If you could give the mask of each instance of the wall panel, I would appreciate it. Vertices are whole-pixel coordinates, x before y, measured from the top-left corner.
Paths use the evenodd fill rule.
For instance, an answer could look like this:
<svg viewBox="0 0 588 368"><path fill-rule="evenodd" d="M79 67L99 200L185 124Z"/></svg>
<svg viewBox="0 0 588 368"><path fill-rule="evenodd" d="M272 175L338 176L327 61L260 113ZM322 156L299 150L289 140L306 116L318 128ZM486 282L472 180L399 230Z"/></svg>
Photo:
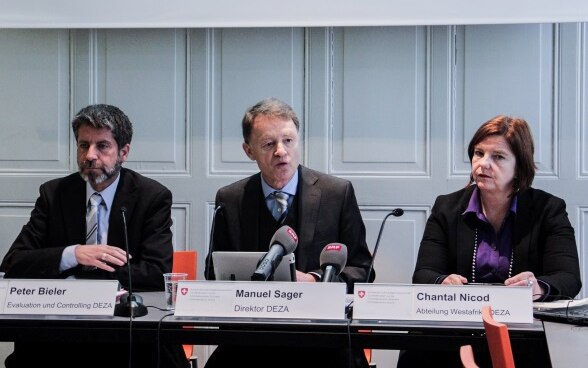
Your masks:
<svg viewBox="0 0 588 368"><path fill-rule="evenodd" d="M426 133L425 108L428 48L426 27L411 27L389 28L372 27L368 28L345 28L337 31L335 37L334 64L334 118L332 124L332 173L342 175L403 175L420 176L428 174L426 154L430 149Z"/></svg>
<svg viewBox="0 0 588 368"><path fill-rule="evenodd" d="M278 29L226 29L216 30L210 34L211 48L210 52L212 73L211 99L214 115L211 121L213 150L216 161L212 162L211 172L226 174L233 172L253 172L257 170L255 165L248 159L241 148L243 140L241 132L241 120L246 109L263 98L274 96L291 104L303 120L304 70L304 29L280 28Z"/></svg>
<svg viewBox="0 0 588 368"><path fill-rule="evenodd" d="M186 120L187 88L187 67L188 59L186 30L124 30L78 31L74 56L75 73L74 96L74 113L87 104L98 102L113 104L121 108L129 117L134 124L134 132L130 156L125 166L153 175L186 175L189 169L189 127Z"/></svg>
<svg viewBox="0 0 588 368"><path fill-rule="evenodd" d="M0 244L0 252L3 258L6 253L19 233L23 225L27 224L32 208L34 207L34 203L24 203L4 202L0 202L0 234L2 234L2 239L5 239Z"/></svg>
<svg viewBox="0 0 588 368"><path fill-rule="evenodd" d="M375 283L411 283L417 255L415 244L420 243L422 232L430 211L429 207L409 206L403 206L404 214L400 217L389 216L384 225L376 255L374 266L376 277ZM368 246L373 254L384 217L395 207L386 207L376 206L372 207L360 206L367 233L367 240Z"/></svg>
<svg viewBox="0 0 588 368"><path fill-rule="evenodd" d="M3 30L0 34L0 100L2 143L0 147L0 175L9 174L63 174L68 172L70 163L69 148L70 132L67 125L69 118L69 32L65 30Z"/></svg>
<svg viewBox="0 0 588 368"><path fill-rule="evenodd" d="M456 41L456 76L455 85L456 97L455 126L451 133L456 134L454 150L452 154L454 174L463 175L469 171L469 159L467 155L467 146L475 130L484 122L498 114L512 115L525 118L531 126L535 143L535 159L540 175L557 176L557 118L554 114L557 97L557 74L554 66L558 61L557 26L548 24L538 25L466 26L457 28Z"/></svg>

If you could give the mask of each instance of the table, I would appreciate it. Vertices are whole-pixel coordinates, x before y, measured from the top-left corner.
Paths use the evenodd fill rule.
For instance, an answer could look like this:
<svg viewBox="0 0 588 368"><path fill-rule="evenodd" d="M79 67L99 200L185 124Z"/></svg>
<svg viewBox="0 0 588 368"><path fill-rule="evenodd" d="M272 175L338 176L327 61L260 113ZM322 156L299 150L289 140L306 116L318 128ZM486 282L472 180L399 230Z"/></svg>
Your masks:
<svg viewBox="0 0 588 368"><path fill-rule="evenodd" d="M359 348L390 349L395 350L426 346L442 350L457 350L463 343L484 349L486 342L482 323L467 323L416 321L330 320L229 319L213 318L175 317L169 311L157 309L164 306L163 292L140 293L149 311L148 315L134 319L132 323L134 342L153 342L159 337L161 341L203 345L234 344L252 346L281 346L338 347L349 345ZM0 319L0 341L45 341L110 342L126 342L129 338L129 319L124 317L39 316L29 315L24 316L2 315ZM523 344L546 349L545 335L540 320L531 324L508 324L513 348Z"/></svg>
<svg viewBox="0 0 588 368"><path fill-rule="evenodd" d="M585 366L588 359L588 351L586 347L588 343L588 326L579 326L571 324L567 324L545 321L544 326L547 343L548 344L551 361L553 367L572 367Z"/></svg>

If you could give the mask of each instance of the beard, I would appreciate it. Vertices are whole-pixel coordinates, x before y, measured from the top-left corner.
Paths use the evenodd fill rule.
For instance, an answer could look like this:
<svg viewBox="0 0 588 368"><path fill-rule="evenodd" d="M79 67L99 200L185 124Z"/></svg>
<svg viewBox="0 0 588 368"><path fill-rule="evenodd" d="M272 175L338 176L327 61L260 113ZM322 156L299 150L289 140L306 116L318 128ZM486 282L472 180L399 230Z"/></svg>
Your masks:
<svg viewBox="0 0 588 368"><path fill-rule="evenodd" d="M116 176L120 172L122 165L120 158L117 159L116 163L111 167L104 167L99 169L103 172L97 174L92 172L88 174L84 173L84 170L91 168L96 169L94 161L85 161L79 164L79 172L84 181L89 182L92 186L97 185L102 183Z"/></svg>

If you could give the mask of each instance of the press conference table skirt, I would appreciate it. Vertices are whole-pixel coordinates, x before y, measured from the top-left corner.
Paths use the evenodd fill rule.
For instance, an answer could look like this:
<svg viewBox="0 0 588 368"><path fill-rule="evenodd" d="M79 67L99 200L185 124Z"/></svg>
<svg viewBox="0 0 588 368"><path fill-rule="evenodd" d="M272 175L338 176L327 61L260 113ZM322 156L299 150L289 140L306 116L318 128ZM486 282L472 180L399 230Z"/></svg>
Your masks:
<svg viewBox="0 0 588 368"><path fill-rule="evenodd" d="M133 339L136 343L160 341L191 344L214 345L224 344L250 346L281 346L340 347L350 345L355 348L402 349L427 345L443 350L457 348L465 343L483 348L486 344L482 323L449 323L413 321L381 321L315 320L297 319L293 320L209 318L178 318L164 308L164 292L139 293L148 309L148 315L131 320L124 317L99 317L43 315L0 315L0 341L60 342L67 341L101 343L128 342L131 328ZM522 344L540 347L545 347L545 335L541 321L536 321L532 324L508 325L513 347Z"/></svg>

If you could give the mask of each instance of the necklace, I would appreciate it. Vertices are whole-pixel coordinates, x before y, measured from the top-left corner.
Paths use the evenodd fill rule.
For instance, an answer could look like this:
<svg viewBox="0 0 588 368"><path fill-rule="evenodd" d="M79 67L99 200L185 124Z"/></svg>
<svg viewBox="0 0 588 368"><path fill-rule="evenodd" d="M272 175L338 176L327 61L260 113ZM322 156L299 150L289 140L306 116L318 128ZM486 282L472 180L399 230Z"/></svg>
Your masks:
<svg viewBox="0 0 588 368"><path fill-rule="evenodd" d="M475 231L474 248L472 262L472 283L476 283L476 261L478 246L479 246L478 241L478 228L476 227ZM508 278L510 278L512 273L513 262L514 258L514 246L512 250L511 248L511 254L508 273Z"/></svg>

